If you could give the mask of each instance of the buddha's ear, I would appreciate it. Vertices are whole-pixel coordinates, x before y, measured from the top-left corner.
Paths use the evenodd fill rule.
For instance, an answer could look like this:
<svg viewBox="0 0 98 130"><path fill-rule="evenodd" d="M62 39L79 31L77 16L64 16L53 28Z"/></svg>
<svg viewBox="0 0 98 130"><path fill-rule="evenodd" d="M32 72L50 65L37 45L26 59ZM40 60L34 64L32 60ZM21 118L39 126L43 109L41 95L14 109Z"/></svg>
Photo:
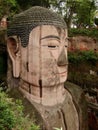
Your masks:
<svg viewBox="0 0 98 130"><path fill-rule="evenodd" d="M7 42L7 49L10 57L12 61L13 69L13 76L17 78L19 77L20 73L20 41L18 37L16 36L11 36L13 37L8 37Z"/></svg>

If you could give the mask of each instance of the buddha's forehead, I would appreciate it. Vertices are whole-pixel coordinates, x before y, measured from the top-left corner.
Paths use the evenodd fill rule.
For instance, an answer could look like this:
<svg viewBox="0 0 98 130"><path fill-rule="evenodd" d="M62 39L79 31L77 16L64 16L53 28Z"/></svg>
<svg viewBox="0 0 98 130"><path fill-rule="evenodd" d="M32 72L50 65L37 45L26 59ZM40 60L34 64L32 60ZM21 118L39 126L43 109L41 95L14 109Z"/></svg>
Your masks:
<svg viewBox="0 0 98 130"><path fill-rule="evenodd" d="M35 34L37 34L37 38L39 34L41 39L42 38L49 36L56 36L60 37L62 35L66 35L67 31L66 29L58 28L52 25L40 25L42 26L38 26L33 29L32 30L30 33L31 34L32 32L32 37L35 37Z"/></svg>
<svg viewBox="0 0 98 130"><path fill-rule="evenodd" d="M49 35L49 36L52 35L50 36L55 35L59 36L59 32L57 28L58 27L56 27L52 25L41 25L43 26L38 26L33 29L32 30L30 33L31 35L31 32L33 37L33 35L36 36L33 34L37 33L37 37L39 34L41 38L42 38ZM63 29L60 29L60 33L61 31Z"/></svg>
<svg viewBox="0 0 98 130"><path fill-rule="evenodd" d="M41 37L42 39L46 37L49 38L53 38L51 39L55 38L53 39L57 38L58 39L59 37L59 41L61 39L65 39L66 36L67 38L67 29L59 28L52 25L44 25L42 26L41 27Z"/></svg>
<svg viewBox="0 0 98 130"><path fill-rule="evenodd" d="M49 35L49 36L52 35L50 36L55 35L59 36L59 34L57 28L55 26L45 25L47 26L43 25L41 29L41 34L42 38Z"/></svg>

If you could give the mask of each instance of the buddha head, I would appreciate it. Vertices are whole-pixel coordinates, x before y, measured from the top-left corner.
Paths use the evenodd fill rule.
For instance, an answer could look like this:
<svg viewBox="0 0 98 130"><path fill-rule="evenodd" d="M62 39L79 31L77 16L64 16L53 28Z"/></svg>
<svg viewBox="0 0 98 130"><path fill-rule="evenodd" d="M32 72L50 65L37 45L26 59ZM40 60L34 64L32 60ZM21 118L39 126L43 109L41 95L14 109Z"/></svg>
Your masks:
<svg viewBox="0 0 98 130"><path fill-rule="evenodd" d="M8 37L7 44L8 52L12 62L13 76L13 77L18 78L22 79L21 80L20 86L33 95L37 93L32 90L39 91L40 98L42 95L42 93L40 89L45 88L51 88L51 89L62 84L66 81L67 77L68 64L67 51L68 42L67 41L67 30L66 25L62 17L55 13L45 8L41 7L33 7L15 16L10 24L8 28ZM30 85L33 86L33 90L30 89Z"/></svg>

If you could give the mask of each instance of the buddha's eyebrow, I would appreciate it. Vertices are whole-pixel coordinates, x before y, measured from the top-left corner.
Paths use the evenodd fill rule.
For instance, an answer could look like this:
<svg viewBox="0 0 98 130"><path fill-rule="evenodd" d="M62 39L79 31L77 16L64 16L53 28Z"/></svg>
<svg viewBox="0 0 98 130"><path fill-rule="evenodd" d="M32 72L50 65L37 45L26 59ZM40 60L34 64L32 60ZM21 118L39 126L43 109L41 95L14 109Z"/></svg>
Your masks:
<svg viewBox="0 0 98 130"><path fill-rule="evenodd" d="M42 37L41 40L50 38L54 38L58 40L59 40L61 39L57 36L53 35L47 35L49 36Z"/></svg>

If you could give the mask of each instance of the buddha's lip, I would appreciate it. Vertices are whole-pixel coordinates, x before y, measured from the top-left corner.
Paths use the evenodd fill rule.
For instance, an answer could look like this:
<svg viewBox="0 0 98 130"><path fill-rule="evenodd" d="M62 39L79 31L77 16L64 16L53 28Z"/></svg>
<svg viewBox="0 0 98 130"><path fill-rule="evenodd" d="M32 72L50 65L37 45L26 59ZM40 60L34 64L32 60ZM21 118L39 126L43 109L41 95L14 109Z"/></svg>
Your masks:
<svg viewBox="0 0 98 130"><path fill-rule="evenodd" d="M57 73L58 74L63 74L67 72L68 71L63 71L65 72Z"/></svg>

